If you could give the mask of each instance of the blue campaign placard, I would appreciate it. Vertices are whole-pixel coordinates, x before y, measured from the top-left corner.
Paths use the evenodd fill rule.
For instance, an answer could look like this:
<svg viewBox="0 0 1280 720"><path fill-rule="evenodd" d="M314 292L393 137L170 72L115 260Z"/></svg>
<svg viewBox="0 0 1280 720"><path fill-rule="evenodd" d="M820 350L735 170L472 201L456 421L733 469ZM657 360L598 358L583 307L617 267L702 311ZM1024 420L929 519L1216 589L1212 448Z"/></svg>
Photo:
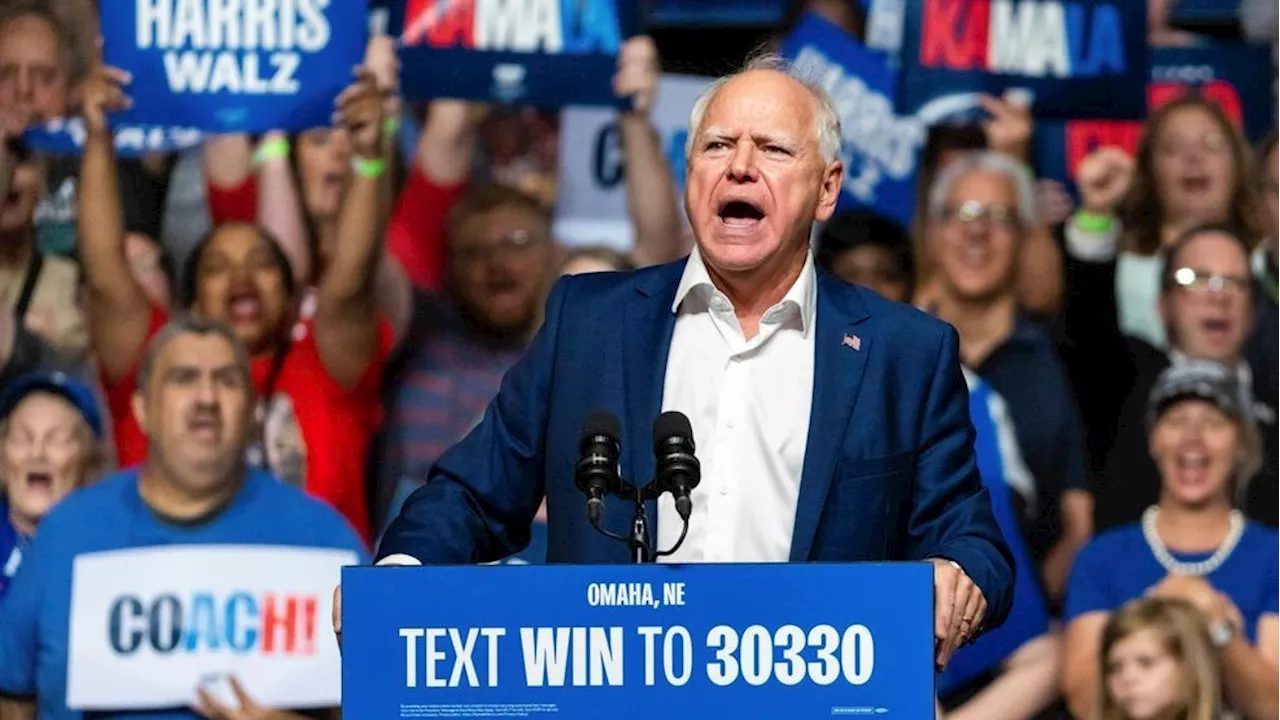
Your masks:
<svg viewBox="0 0 1280 720"><path fill-rule="evenodd" d="M390 6L389 33L400 38L401 88L407 100L453 98L555 109L569 105L618 106L627 101L616 97L611 87L621 43L639 32L639 0L408 0Z"/></svg>
<svg viewBox="0 0 1280 720"><path fill-rule="evenodd" d="M1037 118L1143 118L1146 111L1143 93L1148 73L1146 29L1146 3L1129 0L907 0L903 6L899 111L915 113L932 104L956 104L968 97L968 108L976 106L973 93L1000 95L1014 89L1031 100ZM937 107L925 114L938 115Z"/></svg>
<svg viewBox="0 0 1280 720"><path fill-rule="evenodd" d="M822 84L831 96L841 120L844 173L840 207L867 207L906 226L912 224L918 159L926 136L926 126L914 116L900 117L895 111L897 75L889 68L884 54L863 48L850 35L817 15L805 15L783 42L780 50L802 72Z"/></svg>
<svg viewBox="0 0 1280 720"><path fill-rule="evenodd" d="M363 567L343 569L343 716L369 719L510 717L609 718L704 718L713 717L802 718L881 714L905 718L933 717L934 665L932 568L926 563L892 564L737 564L613 566Z"/></svg>
<svg viewBox="0 0 1280 720"><path fill-rule="evenodd" d="M293 0L287 3L256 3L243 8L223 0L107 0L101 13L105 63L129 71L134 78L126 90L133 101L132 109L113 115L113 121L198 128L213 133L258 133L273 130L299 130L330 125L336 96L354 80L353 70L363 59L367 38L368 0Z"/></svg>
<svg viewBox="0 0 1280 720"><path fill-rule="evenodd" d="M206 135L197 128L182 128L163 125L144 125L120 123L114 123L112 127L117 157L137 157L154 153L160 154L183 151L203 144ZM23 139L33 150L50 155L80 155L87 137L81 118L60 118L41 125L33 126L25 131Z"/></svg>

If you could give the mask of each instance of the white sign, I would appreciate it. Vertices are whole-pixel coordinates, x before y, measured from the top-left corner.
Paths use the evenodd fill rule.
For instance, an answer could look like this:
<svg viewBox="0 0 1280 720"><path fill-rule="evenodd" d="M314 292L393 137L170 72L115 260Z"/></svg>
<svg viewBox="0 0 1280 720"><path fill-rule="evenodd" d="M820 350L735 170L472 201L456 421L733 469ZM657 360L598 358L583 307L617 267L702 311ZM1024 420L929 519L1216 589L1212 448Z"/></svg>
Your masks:
<svg viewBox="0 0 1280 720"><path fill-rule="evenodd" d="M568 107L561 114L559 201L556 211L555 234L557 239L568 245L604 245L624 252L632 249L635 233L627 210L622 148L614 110L607 109ZM685 146L689 113L698 95L712 83L712 78L668 74L662 77L651 117L674 175L682 213L685 172Z"/></svg>
<svg viewBox="0 0 1280 720"><path fill-rule="evenodd" d="M189 706L197 700L196 687L225 688L214 696L224 696L228 675L234 675L251 698L263 706L278 709L340 706L341 660L331 627L332 595L345 565L359 564L354 551L266 546L207 545L158 547L85 554L74 560L68 659L67 706L79 710L145 709Z"/></svg>

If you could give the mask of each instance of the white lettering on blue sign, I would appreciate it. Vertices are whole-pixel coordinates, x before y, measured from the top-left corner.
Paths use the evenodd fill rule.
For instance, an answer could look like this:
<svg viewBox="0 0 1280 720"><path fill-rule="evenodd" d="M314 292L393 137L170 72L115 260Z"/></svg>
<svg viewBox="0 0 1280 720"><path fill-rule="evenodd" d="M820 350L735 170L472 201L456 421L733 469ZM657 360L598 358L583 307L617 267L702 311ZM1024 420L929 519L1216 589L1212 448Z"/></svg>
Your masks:
<svg viewBox="0 0 1280 720"><path fill-rule="evenodd" d="M302 59L301 52L318 52L328 45L333 32L324 12L333 0L137 0L136 48L165 50L164 65L171 90L175 93L209 93L226 92L251 95L294 95L301 89L295 76Z"/></svg>
<svg viewBox="0 0 1280 720"><path fill-rule="evenodd" d="M855 687L869 682L875 670L875 645L870 629L858 623L841 630L825 623L808 629L788 624L773 630L759 624L740 629L725 625L714 626L705 636L705 651L696 646L692 633L684 626L645 625L634 628L643 646L643 683L650 688L661 680L673 688L687 685L697 668L703 668L709 681L719 687L742 683L759 686L775 683L790 687L807 682L824 687L842 681ZM624 685L625 627L523 627L518 630L525 687L599 687ZM398 631L405 644L405 688L499 687L500 640L508 633L504 628L406 627Z"/></svg>
<svg viewBox="0 0 1280 720"><path fill-rule="evenodd" d="M604 606L608 607L625 606L649 606L655 608L659 606L652 585L648 583L590 583L587 588L587 603L593 607Z"/></svg>
<svg viewBox="0 0 1280 720"><path fill-rule="evenodd" d="M561 0L475 0L474 33L475 49L480 50L503 50L519 52L535 52L560 53L564 45L561 17Z"/></svg>
<svg viewBox="0 0 1280 720"><path fill-rule="evenodd" d="M1016 6L1008 1L991 3L990 35L988 65L992 70L1015 71L1020 75L1066 77L1071 75L1071 64L1066 35L1061 29L1067 25L1063 6L1057 2L1049 3L1024 2Z"/></svg>
<svg viewBox="0 0 1280 720"><path fill-rule="evenodd" d="M565 687L567 665L572 665L571 685L575 687L611 685L618 686L623 685L623 628L619 627L564 627L552 628L520 628L520 634L527 687Z"/></svg>
<svg viewBox="0 0 1280 720"><path fill-rule="evenodd" d="M873 203L877 186L884 175L899 181L909 178L915 171L919 151L926 137L926 126L913 116L900 117L895 113L892 102L883 94L869 88L859 77L847 73L840 64L833 62L816 47L806 46L796 55L795 64L798 71L808 74L827 90L841 119L843 156L846 172L845 190L864 203Z"/></svg>
<svg viewBox="0 0 1280 720"><path fill-rule="evenodd" d="M498 686L498 641L507 631L503 628L467 628L465 634L458 628L399 628L399 636L405 639L405 687L418 688L420 675L418 667L419 647L423 648L423 669L421 673L423 687L460 687L464 674L469 687L479 687L480 683L473 657L479 637L485 639L488 659L485 683L490 688ZM449 659L451 654L452 658L448 679L440 675L440 664Z"/></svg>

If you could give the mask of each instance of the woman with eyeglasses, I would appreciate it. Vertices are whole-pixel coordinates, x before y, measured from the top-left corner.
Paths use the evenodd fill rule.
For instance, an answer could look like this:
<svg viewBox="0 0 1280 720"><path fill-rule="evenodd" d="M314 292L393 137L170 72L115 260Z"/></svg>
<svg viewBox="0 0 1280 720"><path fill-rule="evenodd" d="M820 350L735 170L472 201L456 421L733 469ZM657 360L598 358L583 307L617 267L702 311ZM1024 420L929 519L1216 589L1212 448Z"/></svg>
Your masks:
<svg viewBox="0 0 1280 720"><path fill-rule="evenodd" d="M1112 613L1129 601L1144 596L1182 599L1197 607L1209 624L1230 707L1247 718L1275 718L1280 709L1280 539L1275 530L1247 520L1234 504L1239 486L1251 478L1259 463L1259 438L1242 398L1235 371L1219 363L1193 360L1162 372L1148 398L1145 422L1149 452L1160 471L1159 500L1144 511L1140 520L1097 536L1078 554L1067 590L1064 692L1076 717L1089 717L1099 692L1099 659L1103 629Z"/></svg>

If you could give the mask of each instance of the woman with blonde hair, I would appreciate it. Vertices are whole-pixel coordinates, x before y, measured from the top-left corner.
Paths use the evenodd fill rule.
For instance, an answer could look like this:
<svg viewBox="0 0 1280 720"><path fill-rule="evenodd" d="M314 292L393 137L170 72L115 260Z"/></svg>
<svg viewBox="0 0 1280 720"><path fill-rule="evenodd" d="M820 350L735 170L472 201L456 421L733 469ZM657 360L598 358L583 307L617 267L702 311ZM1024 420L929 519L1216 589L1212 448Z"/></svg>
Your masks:
<svg viewBox="0 0 1280 720"><path fill-rule="evenodd" d="M103 420L95 394L87 385L62 372L36 371L18 378L0 393L0 465L3 469L0 484L0 598L5 593L41 520L63 498L78 488L96 479L104 469Z"/></svg>
<svg viewBox="0 0 1280 720"><path fill-rule="evenodd" d="M1222 689L1221 678L1207 624L1194 606L1182 600L1163 598L1145 598L1127 603L1111 617L1102 631L1101 650L1098 658L1100 675L1106 681L1101 685L1099 720L1150 720L1166 718L1181 720L1220 720Z"/></svg>

